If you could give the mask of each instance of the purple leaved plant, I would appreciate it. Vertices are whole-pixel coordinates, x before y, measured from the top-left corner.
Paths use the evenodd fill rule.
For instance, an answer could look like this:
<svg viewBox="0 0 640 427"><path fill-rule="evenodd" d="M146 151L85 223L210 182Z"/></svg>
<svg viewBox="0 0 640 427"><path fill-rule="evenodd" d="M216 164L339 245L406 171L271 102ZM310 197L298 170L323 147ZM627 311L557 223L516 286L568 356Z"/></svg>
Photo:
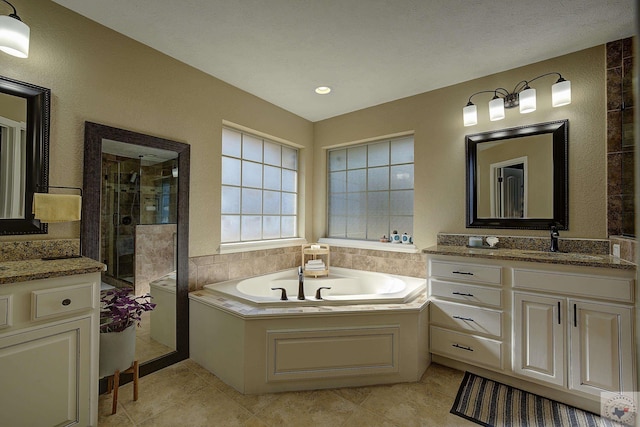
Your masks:
<svg viewBox="0 0 640 427"><path fill-rule="evenodd" d="M138 296L133 295L131 289L123 288L115 288L101 293L100 328L100 332L120 332L134 324L140 325L142 312L150 311L155 308L156 304L151 302L151 295L149 294Z"/></svg>

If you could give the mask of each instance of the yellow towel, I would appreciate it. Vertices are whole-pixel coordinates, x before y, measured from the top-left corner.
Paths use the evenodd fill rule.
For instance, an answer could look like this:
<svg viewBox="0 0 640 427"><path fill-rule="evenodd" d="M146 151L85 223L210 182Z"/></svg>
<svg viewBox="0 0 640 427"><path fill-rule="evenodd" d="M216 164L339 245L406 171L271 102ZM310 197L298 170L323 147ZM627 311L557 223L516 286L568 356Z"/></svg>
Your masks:
<svg viewBox="0 0 640 427"><path fill-rule="evenodd" d="M81 196L77 195L56 194L44 193L34 193L33 208L34 217L45 223L77 221L81 220L81 209L82 201Z"/></svg>

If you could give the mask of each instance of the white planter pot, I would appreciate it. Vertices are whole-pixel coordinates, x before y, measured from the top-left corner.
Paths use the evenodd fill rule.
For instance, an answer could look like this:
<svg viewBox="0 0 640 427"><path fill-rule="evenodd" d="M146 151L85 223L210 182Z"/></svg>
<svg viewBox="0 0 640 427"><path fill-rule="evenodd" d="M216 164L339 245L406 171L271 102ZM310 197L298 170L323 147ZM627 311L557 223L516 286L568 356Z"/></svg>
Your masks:
<svg viewBox="0 0 640 427"><path fill-rule="evenodd" d="M118 370L121 372L131 367L135 358L136 328L135 324L120 332L114 332L100 333L99 376L101 378L112 375Z"/></svg>

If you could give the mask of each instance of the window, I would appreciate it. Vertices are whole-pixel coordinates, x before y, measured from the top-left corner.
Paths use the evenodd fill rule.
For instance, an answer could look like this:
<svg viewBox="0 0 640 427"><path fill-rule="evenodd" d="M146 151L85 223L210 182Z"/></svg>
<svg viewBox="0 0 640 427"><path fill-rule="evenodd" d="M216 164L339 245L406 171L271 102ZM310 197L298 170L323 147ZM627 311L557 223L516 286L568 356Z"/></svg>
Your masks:
<svg viewBox="0 0 640 427"><path fill-rule="evenodd" d="M223 128L222 139L222 186L221 239L222 243L278 239L297 237L297 210L298 150L254 135L228 128Z"/></svg>
<svg viewBox="0 0 640 427"><path fill-rule="evenodd" d="M414 163L413 136L392 139L344 148L329 150L328 158L328 237L377 240L384 235L389 236L392 231L396 230L401 234L405 232L412 234L413 227L414 173Z"/></svg>

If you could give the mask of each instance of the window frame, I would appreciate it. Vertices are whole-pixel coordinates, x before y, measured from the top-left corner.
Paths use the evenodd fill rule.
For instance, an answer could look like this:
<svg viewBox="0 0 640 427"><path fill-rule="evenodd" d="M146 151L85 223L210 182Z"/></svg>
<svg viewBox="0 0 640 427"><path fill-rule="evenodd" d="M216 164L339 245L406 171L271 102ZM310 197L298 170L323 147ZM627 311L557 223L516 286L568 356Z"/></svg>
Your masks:
<svg viewBox="0 0 640 427"><path fill-rule="evenodd" d="M225 131L238 133L240 138L240 155L221 154L221 190L220 199L221 203L220 214L220 248L225 248L229 251L243 251L247 247L266 246L273 247L299 240L300 211L299 207L300 195L300 147L295 144L286 142L281 139L267 135L241 127L224 124L222 128L222 139ZM243 190L261 191L260 213L243 212ZM234 160L239 162L239 184L224 184L224 168L222 164L225 158ZM259 238L243 240L243 217L260 217ZM238 204L237 213L224 212L223 200L225 188L234 188L238 190ZM245 156L243 141L246 137L260 141L261 153L261 161ZM238 217L238 240L224 240L224 217ZM245 185L244 170L248 163L252 165L259 165L261 172L260 185ZM266 143L280 146L280 165L265 162L265 147ZM279 194L279 213L265 213L265 201L264 196L266 192ZM279 189L274 189L265 185L265 167L278 169L280 174ZM269 236L265 238L264 226L266 217L279 217L279 237ZM283 194L293 195L293 201L288 204L293 210L292 214L283 212ZM283 183L283 176L286 171L293 172L293 191L290 187L285 189ZM283 218L293 219L292 235L283 232ZM284 149L290 150L294 157L294 169L285 164L285 154Z"/></svg>
<svg viewBox="0 0 640 427"><path fill-rule="evenodd" d="M377 193L387 193L387 207L383 217L387 224L388 231L383 234L388 238L395 229L400 235L404 232L413 235L415 210L415 134L412 132L376 138L326 148L326 235L326 239L334 239L367 242L377 242L383 235L372 235L376 230L369 231L370 216L369 212L370 194ZM364 236L349 237L349 212L347 204L349 189L348 176L345 180L345 192L332 192L331 172L344 172L347 176L350 171L364 170L364 191L356 191L351 193L360 193L364 195ZM332 194L345 194L345 215L338 215L344 217L344 235L332 234L331 223L336 214L331 212L332 208ZM412 191L411 215L401 214L393 214L392 199L392 193L402 191ZM411 164L412 172L412 182L410 188L393 188L391 177L393 167L405 166ZM394 163L392 156L392 144L396 141L411 139L412 148L411 161L398 162ZM369 190L370 171L381 167L388 168L388 184L385 190ZM388 142L388 158L386 163L370 165L369 147ZM361 147L366 147L364 167L349 168L348 159L348 150L357 149ZM345 150L345 169L331 169L331 153L340 150ZM410 225L409 230L402 230L392 223L394 217L405 217Z"/></svg>

